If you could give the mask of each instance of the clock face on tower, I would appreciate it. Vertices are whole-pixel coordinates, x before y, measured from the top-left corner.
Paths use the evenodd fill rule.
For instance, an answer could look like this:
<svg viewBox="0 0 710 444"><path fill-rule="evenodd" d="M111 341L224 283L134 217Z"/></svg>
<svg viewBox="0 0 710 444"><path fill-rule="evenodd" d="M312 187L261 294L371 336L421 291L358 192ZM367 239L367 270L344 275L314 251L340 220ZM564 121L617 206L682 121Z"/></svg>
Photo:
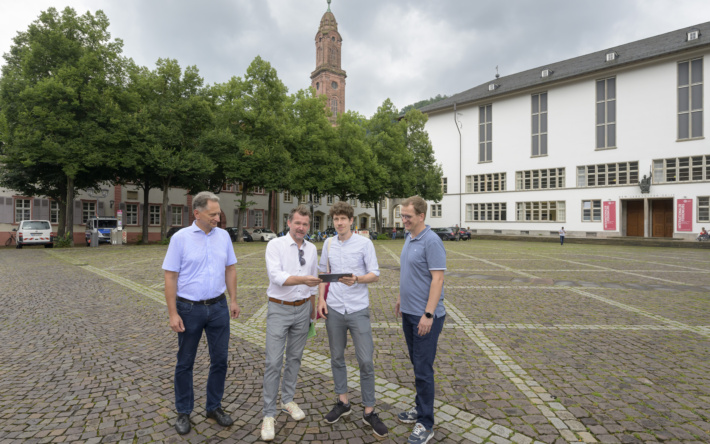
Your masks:
<svg viewBox="0 0 710 444"><path fill-rule="evenodd" d="M331 88L335 90L336 88L337 90L338 86L337 82L333 81L331 84Z"/></svg>

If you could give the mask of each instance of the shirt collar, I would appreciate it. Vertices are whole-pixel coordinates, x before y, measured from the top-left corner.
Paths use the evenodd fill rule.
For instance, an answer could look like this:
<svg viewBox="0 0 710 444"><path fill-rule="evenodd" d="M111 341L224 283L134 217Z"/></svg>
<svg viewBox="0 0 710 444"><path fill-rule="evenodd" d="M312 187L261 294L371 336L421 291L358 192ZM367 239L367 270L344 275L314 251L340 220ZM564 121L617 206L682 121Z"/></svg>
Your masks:
<svg viewBox="0 0 710 444"><path fill-rule="evenodd" d="M204 232L196 223L196 219L191 226L193 232L195 232L200 231L204 233ZM209 233L205 233L205 235L211 235L214 231L215 233L215 228L213 228Z"/></svg>
<svg viewBox="0 0 710 444"><path fill-rule="evenodd" d="M412 241L420 240L426 232L430 230L431 227L429 225L425 225L425 229L420 232L416 237L411 237L411 231L408 235Z"/></svg>

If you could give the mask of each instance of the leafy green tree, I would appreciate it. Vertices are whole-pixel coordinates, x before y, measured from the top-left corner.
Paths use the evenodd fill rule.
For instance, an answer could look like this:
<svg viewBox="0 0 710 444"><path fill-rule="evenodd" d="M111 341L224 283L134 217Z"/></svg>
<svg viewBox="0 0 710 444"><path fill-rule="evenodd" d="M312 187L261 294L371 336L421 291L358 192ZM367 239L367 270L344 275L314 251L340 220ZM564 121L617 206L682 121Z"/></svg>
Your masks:
<svg viewBox="0 0 710 444"><path fill-rule="evenodd" d="M222 177L212 175L212 183L218 183L223 178L226 183L239 182L242 186L242 194L238 201L240 214L248 210L248 194L256 188L263 188L268 191L282 189L287 185L291 163L291 159L285 145L288 130L287 99L287 88L278 77L275 69L267 62L257 56L248 68L244 78L234 77L226 83L214 86L211 93L216 107L216 127L205 136L205 150L217 164L215 169ZM237 223L238 232L241 234L243 217L239 217ZM238 241L242 242L242 237L238 235Z"/></svg>
<svg viewBox="0 0 710 444"><path fill-rule="evenodd" d="M334 148L336 140L336 134L332 124L328 118L325 96L316 96L314 89L310 88L306 90L301 90L290 96L289 113L289 130L287 140L287 146L293 162L290 171L288 188L292 193L300 196L304 195L308 196L312 213L317 198L328 194L332 194L335 188L335 183L344 176L345 161Z"/></svg>
<svg viewBox="0 0 710 444"><path fill-rule="evenodd" d="M0 81L0 108L8 131L4 134L3 161L7 169L24 168L25 180L31 188L26 191L56 198L66 205L65 230L72 238L74 193L79 188L94 188L100 183L115 178L115 169L121 161L120 153L126 149L129 118L130 99L125 93L127 61L121 57L122 43L119 39L111 41L108 30L109 20L103 12L99 11L78 16L72 8L65 8L60 15L55 8L49 8L24 32L19 32L5 60ZM51 166L60 174L44 175ZM59 199L62 188L65 199Z"/></svg>
<svg viewBox="0 0 710 444"><path fill-rule="evenodd" d="M401 122L404 126L405 144L413 159L412 167L406 172L413 178L413 188L409 194L418 195L428 200L440 201L443 197L441 182L443 174L441 165L437 164L434 155L433 146L424 127L429 117L418 110L414 109L406 113Z"/></svg>
<svg viewBox="0 0 710 444"><path fill-rule="evenodd" d="M148 240L149 207L147 197L149 191L153 186L161 188L163 193L161 212L161 239L165 239L168 225L169 190L173 187L187 188L207 177L214 169L213 161L202 150L202 136L205 131L212 128L214 118L209 101L202 93L203 81L196 67L188 67L183 71L176 60L159 58L154 71L142 71L136 78L141 101L141 108L138 119L142 132L142 142L138 151L139 164L143 174L138 175L144 190L143 225L142 229L144 242Z"/></svg>

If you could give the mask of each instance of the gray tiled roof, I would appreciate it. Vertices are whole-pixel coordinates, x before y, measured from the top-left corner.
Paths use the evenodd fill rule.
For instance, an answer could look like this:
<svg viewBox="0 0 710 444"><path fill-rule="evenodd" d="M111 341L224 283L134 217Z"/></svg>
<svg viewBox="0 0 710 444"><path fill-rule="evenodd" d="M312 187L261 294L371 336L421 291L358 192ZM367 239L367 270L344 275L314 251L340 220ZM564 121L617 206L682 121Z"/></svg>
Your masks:
<svg viewBox="0 0 710 444"><path fill-rule="evenodd" d="M423 113L442 111L448 108L453 108L454 104L460 105L485 100L492 100L496 97L527 88L531 88L538 85L553 84L562 80L568 80L572 78L612 69L660 57L704 47L710 47L710 21L699 25L692 26L656 36L599 51L585 55L491 80L485 83L435 103L425 106L420 109ZM698 40L687 41L687 33L691 30L699 30L700 34ZM606 62L606 54L614 50L618 55L614 61ZM542 69L548 69L552 72L549 77L541 78ZM499 86L493 91L489 91L489 86L492 82Z"/></svg>

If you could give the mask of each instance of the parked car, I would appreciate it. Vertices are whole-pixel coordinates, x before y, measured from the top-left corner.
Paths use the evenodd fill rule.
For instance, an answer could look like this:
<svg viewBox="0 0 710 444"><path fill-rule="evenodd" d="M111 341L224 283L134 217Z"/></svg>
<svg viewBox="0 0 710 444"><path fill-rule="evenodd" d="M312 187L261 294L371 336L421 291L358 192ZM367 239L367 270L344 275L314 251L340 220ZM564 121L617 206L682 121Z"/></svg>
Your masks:
<svg viewBox="0 0 710 444"><path fill-rule="evenodd" d="M461 228L459 232L461 241L462 240L470 240L471 238L471 234L467 229L463 228Z"/></svg>
<svg viewBox="0 0 710 444"><path fill-rule="evenodd" d="M111 243L111 231L118 228L118 219L115 217L92 217L87 220L86 224L85 235L86 245L90 247L91 239L91 233L94 231L98 231L98 243Z"/></svg>
<svg viewBox="0 0 710 444"><path fill-rule="evenodd" d="M238 238L237 234L238 232L238 228L236 227L227 227L226 230L229 234L232 242L236 242ZM253 242L253 238L246 229L242 229L242 238L244 242Z"/></svg>
<svg viewBox="0 0 710 444"><path fill-rule="evenodd" d="M456 241L460 240L460 235L458 231L455 227L446 227L442 228L432 228L432 231L438 235L442 240Z"/></svg>
<svg viewBox="0 0 710 444"><path fill-rule="evenodd" d="M275 233L269 229L265 228L259 228L253 229L250 233L254 241L255 240L260 240L263 242L267 242L277 237Z"/></svg>
<svg viewBox="0 0 710 444"><path fill-rule="evenodd" d="M44 245L45 248L52 248L53 246L54 237L51 231L51 225L49 221L45 220L25 220L20 222L16 235L17 249L21 249L23 246L38 245Z"/></svg>

